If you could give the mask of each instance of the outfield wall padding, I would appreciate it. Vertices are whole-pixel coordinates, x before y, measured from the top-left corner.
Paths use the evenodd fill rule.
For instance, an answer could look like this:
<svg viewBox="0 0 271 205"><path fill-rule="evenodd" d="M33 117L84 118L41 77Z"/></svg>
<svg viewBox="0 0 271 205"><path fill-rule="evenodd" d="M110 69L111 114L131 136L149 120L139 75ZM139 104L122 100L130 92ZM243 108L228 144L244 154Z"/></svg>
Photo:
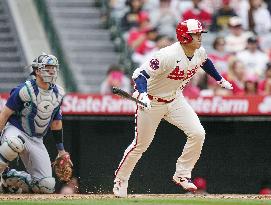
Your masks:
<svg viewBox="0 0 271 205"><path fill-rule="evenodd" d="M271 131L270 121L259 121L255 122L237 121L225 121L207 120L209 121L201 121L207 133L201 157L196 165L192 175L193 177L200 176L206 179L209 193L245 193L249 194L258 193L261 185L271 179ZM113 185L114 172L122 158L123 153L126 148L132 141L134 137L134 120L131 116L120 120L105 118L79 118L75 119L66 117L64 120L64 130L66 149L71 153L74 164L75 174L80 180L80 191L83 193L111 193ZM154 140L135 168L129 183L129 193L183 193L171 180L175 170L175 164L177 159L181 153L186 140L184 133L177 128L165 121L162 121L158 128ZM53 140L48 137L44 141L49 149L52 160L55 156L56 152Z"/></svg>

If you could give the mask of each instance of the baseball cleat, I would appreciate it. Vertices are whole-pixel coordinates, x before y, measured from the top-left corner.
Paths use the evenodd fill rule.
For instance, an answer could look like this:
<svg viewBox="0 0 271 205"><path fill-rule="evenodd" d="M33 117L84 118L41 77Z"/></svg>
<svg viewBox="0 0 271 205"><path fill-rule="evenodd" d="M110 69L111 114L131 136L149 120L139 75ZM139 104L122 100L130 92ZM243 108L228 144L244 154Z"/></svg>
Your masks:
<svg viewBox="0 0 271 205"><path fill-rule="evenodd" d="M127 197L127 195L128 181L126 180L122 180L118 178L117 177L114 181L113 194L114 192L115 197L123 198Z"/></svg>
<svg viewBox="0 0 271 205"><path fill-rule="evenodd" d="M193 183L191 179L186 177L179 177L174 175L173 178L173 182L177 185L183 187L183 189L188 191L190 192L194 192L198 189L197 188Z"/></svg>

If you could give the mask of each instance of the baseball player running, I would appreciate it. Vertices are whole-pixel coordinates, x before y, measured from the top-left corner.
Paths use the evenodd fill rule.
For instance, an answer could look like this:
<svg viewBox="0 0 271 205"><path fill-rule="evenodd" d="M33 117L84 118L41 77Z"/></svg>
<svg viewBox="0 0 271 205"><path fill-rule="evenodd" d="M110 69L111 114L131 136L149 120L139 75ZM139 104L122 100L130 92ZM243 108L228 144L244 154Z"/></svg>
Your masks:
<svg viewBox="0 0 271 205"><path fill-rule="evenodd" d="M173 177L173 181L188 191L194 191L198 188L191 182L191 173L196 163L200 156L205 137L205 131L199 120L197 115L184 98L182 91L186 85L199 69L202 69L216 80L219 85L224 88L232 89L232 85L227 81L218 73L210 59L208 59L205 50L201 45L202 37L202 33L207 33L203 29L201 24L198 20L190 19L177 24L176 32L178 41L170 46L163 48L156 53L153 58L135 70L132 77L135 82L137 91L133 94L141 101L147 104L147 107L142 107L142 105L138 104L135 116L136 120L135 137L133 141L124 152L124 155L115 173L114 187L113 192L116 197L127 197L128 180L135 166L138 161L149 146L153 139L157 128L160 122L163 118L183 131L187 136L187 141L181 155L177 160L175 173Z"/></svg>
<svg viewBox="0 0 271 205"><path fill-rule="evenodd" d="M32 64L33 72L30 74L35 76L36 79L28 80L12 90L6 104L0 114L0 133L2 130L0 150L0 162L1 186L2 192L21 192L26 193L30 192L37 193L50 193L54 192L55 180L52 176L52 171L50 159L47 151L43 142L43 138L46 134L49 128L52 130L52 134L55 139L58 155L66 154L63 144L62 117L60 110L60 106L62 102L64 94L64 89L55 84L57 77L58 69L59 65L56 57L52 55L42 54L35 59ZM25 167L27 172L7 168L9 163L18 157L19 155Z"/></svg>

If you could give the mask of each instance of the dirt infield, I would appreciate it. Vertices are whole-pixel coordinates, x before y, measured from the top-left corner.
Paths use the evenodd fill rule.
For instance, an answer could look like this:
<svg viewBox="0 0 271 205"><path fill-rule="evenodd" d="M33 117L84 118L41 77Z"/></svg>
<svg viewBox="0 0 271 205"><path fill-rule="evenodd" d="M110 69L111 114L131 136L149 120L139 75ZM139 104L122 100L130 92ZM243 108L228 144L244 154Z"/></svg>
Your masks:
<svg viewBox="0 0 271 205"><path fill-rule="evenodd" d="M168 199L172 198L176 199L180 198L195 198L200 199L198 198L215 199L242 199L263 200L271 200L271 195L251 195L229 194L212 194L202 195L182 194L136 194L132 195L129 195L128 199L129 198L141 199L154 198L168 198ZM70 199L111 199L116 198L112 195L110 194L85 194L87 195L79 194L72 195L50 194L13 194L14 195L6 194L0 194L0 201L3 200L49 200Z"/></svg>

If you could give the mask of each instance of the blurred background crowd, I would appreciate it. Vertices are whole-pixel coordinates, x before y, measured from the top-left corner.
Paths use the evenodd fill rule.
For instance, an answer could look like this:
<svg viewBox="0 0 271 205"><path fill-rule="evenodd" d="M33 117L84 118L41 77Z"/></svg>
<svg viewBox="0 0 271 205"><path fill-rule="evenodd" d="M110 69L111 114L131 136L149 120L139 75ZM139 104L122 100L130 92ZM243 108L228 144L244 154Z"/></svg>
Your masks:
<svg viewBox="0 0 271 205"><path fill-rule="evenodd" d="M200 20L209 32L203 35L203 45L208 53L208 57L212 60L216 68L223 76L226 79L233 84L233 90L229 91L218 87L215 81L211 78L203 71L199 72L191 81L184 90L184 95L191 97L221 95L221 96L234 95L271 95L271 62L271 1L257 0L112 0L104 2L103 6L104 10L102 17L103 21L110 30L111 34L111 39L119 50L124 53L124 65L111 65L107 73L107 76L101 87L101 94L111 93L111 86L118 86L127 91L132 92L133 84L129 82L130 75L134 69L152 56L154 52L161 48L169 45L176 41L175 28L178 22L191 18Z"/></svg>

